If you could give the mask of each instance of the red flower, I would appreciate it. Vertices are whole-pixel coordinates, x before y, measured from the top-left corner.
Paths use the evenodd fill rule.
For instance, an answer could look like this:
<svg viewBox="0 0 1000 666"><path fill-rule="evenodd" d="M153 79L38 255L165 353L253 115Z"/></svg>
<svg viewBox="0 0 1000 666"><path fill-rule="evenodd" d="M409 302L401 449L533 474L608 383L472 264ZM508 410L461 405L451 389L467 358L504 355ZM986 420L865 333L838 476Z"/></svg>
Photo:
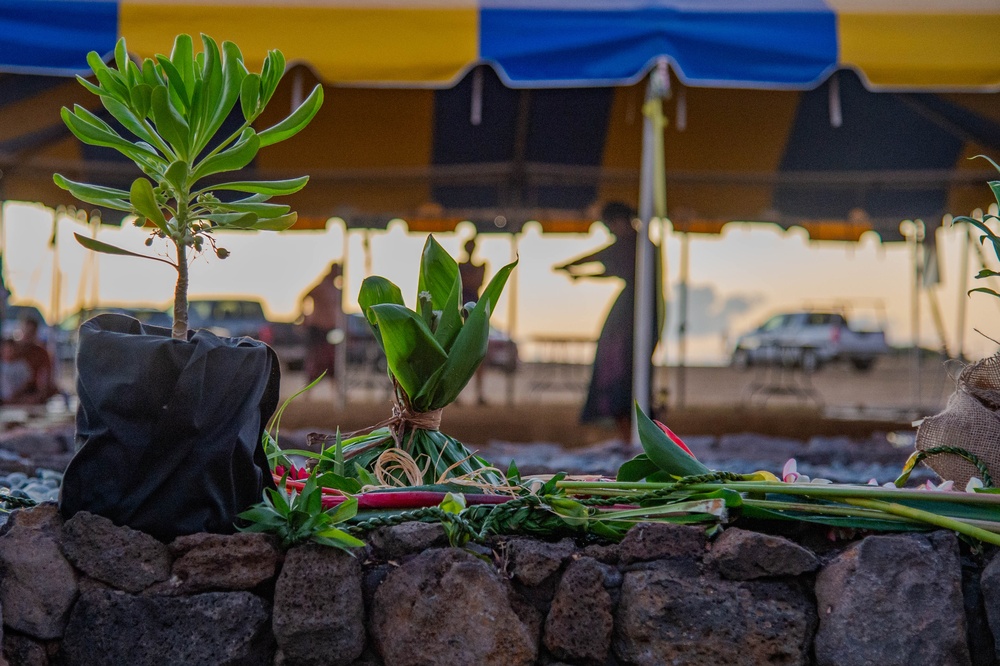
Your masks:
<svg viewBox="0 0 1000 666"><path fill-rule="evenodd" d="M661 422L654 420L655 425L663 431L671 441L690 456L696 459L696 457L686 444L669 428Z"/></svg>
<svg viewBox="0 0 1000 666"><path fill-rule="evenodd" d="M288 479L293 480L306 480L309 476L309 472L306 468L302 467L301 468L292 466L288 471ZM281 465L277 465L274 469L274 475L279 478L285 475L286 471L285 467Z"/></svg>

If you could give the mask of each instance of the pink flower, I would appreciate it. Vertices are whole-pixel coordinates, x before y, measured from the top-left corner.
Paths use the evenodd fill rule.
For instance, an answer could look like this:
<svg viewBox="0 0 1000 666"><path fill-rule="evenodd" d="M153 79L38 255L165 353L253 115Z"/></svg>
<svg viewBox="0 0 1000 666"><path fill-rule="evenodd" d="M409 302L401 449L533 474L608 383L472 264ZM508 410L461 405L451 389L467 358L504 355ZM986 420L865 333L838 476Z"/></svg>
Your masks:
<svg viewBox="0 0 1000 666"><path fill-rule="evenodd" d="M791 457L785 464L782 473L782 481L786 483L794 483L799 481L808 482L809 478L798 473L797 468L797 463L795 459Z"/></svg>
<svg viewBox="0 0 1000 666"><path fill-rule="evenodd" d="M291 480L306 480L309 476L309 471L303 467L295 467L293 466L288 469L288 478ZM286 472L286 468L280 464L274 467L274 474L278 477L284 476Z"/></svg>
<svg viewBox="0 0 1000 666"><path fill-rule="evenodd" d="M954 491L954 481L946 481L937 486L931 481L929 480L917 487L917 490L924 490L942 492Z"/></svg>
<svg viewBox="0 0 1000 666"><path fill-rule="evenodd" d="M696 459L696 457L686 444L669 428L661 422L654 420L655 425L663 431L671 441L691 457Z"/></svg>

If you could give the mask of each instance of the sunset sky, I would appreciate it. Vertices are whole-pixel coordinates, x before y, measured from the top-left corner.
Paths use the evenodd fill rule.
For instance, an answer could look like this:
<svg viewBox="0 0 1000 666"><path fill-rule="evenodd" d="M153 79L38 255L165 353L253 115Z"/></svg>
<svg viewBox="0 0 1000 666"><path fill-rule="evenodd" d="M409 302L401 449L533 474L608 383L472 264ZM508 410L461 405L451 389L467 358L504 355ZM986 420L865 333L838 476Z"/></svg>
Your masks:
<svg viewBox="0 0 1000 666"><path fill-rule="evenodd" d="M732 339L776 311L842 303L853 306L859 316L884 320L891 345L908 345L911 338L912 261L909 247L902 243L882 245L872 233L859 243L810 242L801 230L786 232L771 226L731 223L721 236L691 236L688 363L724 363ZM537 227L528 229L518 241L519 267L494 319L504 329L511 325L511 295L517 298L513 333L529 360L534 352L528 341L538 335L596 338L619 286L610 281L572 281L550 267L606 244L609 237L603 225L595 224L590 235L542 235ZM191 296L260 297L271 317L284 321L297 317L300 296L328 265L344 256L344 226L334 220L325 232L243 233L220 236L218 242L233 254L224 261L205 256L194 261L191 273ZM52 322L53 274L52 219L48 210L10 202L4 208L5 272L13 303L36 303ZM951 351L956 350L959 300L964 299L969 311L963 331L966 355L977 358L995 352L997 345L984 336L1000 338L1000 301L985 295L960 296L964 228L945 228L938 235L942 283L935 289ZM345 308L357 312L357 291L368 269L397 283L410 301L415 297L417 265L426 234L409 234L401 221L385 230L369 232L370 252L366 255L363 232L353 231L348 235ZM97 295L102 304L139 304L167 307L173 292L174 272L165 265L126 257L100 256ZM94 294L94 260L72 239L72 232L90 233L77 220L61 219L58 225L58 262L61 274L60 317L91 301ZM480 235L479 257L488 263L487 277L512 257L511 237L506 235ZM127 225L100 229L100 239L142 252L146 232ZM676 298L672 300L665 346L657 354L658 362L676 363L678 356ZM680 237L668 232L665 255L670 293L675 293L678 280ZM921 343L933 348L939 345L927 299L921 300ZM473 229L470 225L436 237L456 258ZM978 261L971 255L967 288L972 288Z"/></svg>

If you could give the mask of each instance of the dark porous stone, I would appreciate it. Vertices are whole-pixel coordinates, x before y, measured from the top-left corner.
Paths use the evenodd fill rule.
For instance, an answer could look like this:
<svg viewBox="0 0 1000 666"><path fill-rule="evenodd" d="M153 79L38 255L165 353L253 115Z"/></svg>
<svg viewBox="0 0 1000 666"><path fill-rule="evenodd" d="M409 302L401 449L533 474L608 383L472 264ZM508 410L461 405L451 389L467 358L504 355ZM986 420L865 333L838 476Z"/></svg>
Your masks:
<svg viewBox="0 0 1000 666"><path fill-rule="evenodd" d="M60 549L59 544L62 521L55 504L45 503L30 509L23 509L13 512L0 539L0 605L3 609L3 622L8 628L41 640L57 639L62 636L72 606L78 594L77 574Z"/></svg>
<svg viewBox="0 0 1000 666"><path fill-rule="evenodd" d="M582 556L590 557L600 562L607 564L618 564L620 560L620 549L618 544L592 544L585 547L582 551Z"/></svg>
<svg viewBox="0 0 1000 666"><path fill-rule="evenodd" d="M507 541L505 545L507 554L510 559L511 572L516 581L530 587L540 585L560 570L563 564L575 551L576 547L572 540L567 538L555 543L550 543L527 538L515 538Z"/></svg>
<svg viewBox="0 0 1000 666"><path fill-rule="evenodd" d="M175 557L171 571L171 583L176 585L179 591L190 593L212 590L252 590L274 576L281 555L270 537L257 533L238 533L229 535L200 533L178 537L170 545L170 551Z"/></svg>
<svg viewBox="0 0 1000 666"><path fill-rule="evenodd" d="M980 581L982 600L989 626L992 634L995 653L994 657L1000 664L1000 555L993 557L983 570Z"/></svg>
<svg viewBox="0 0 1000 666"><path fill-rule="evenodd" d="M351 555L333 547L312 544L293 548L288 552L276 585L273 616L273 631L286 664L346 665L359 658L365 646L364 609L362 594L362 572L359 560Z"/></svg>
<svg viewBox="0 0 1000 666"><path fill-rule="evenodd" d="M760 664L803 665L809 663L810 646L816 623L815 608L806 589L796 581L770 580L739 582L710 577L691 577L683 563L662 561L626 573L615 618L614 653L620 663L638 666L726 664L753 666Z"/></svg>
<svg viewBox="0 0 1000 666"><path fill-rule="evenodd" d="M374 556L386 560L395 560L411 554L418 553L430 548L447 546L448 542L443 525L413 521L394 526L380 527L369 534L366 540L372 548Z"/></svg>
<svg viewBox="0 0 1000 666"><path fill-rule="evenodd" d="M139 592L153 584L167 579L170 574L171 558L166 546L152 536L125 526L117 526L108 518L86 512L79 512L66 521L62 529L62 550L68 560L78 569L88 576L118 589L133 593Z"/></svg>
<svg viewBox="0 0 1000 666"><path fill-rule="evenodd" d="M429 550L407 561L390 573L376 592L370 628L377 648L387 666L448 666L456 664L475 664L479 666L527 666L535 662L538 646L512 608L508 595L508 585L489 564L462 550L450 548Z"/></svg>
<svg viewBox="0 0 1000 666"><path fill-rule="evenodd" d="M785 538L734 528L728 528L712 544L707 560L714 563L723 577L733 580L749 580L766 577L795 576L816 570L819 566L819 561L812 552Z"/></svg>
<svg viewBox="0 0 1000 666"><path fill-rule="evenodd" d="M557 658L588 666L600 666L606 662L610 649L613 626L613 613L612 598L606 588L606 566L591 558L582 558L569 565L561 580L545 623L544 646Z"/></svg>
<svg viewBox="0 0 1000 666"><path fill-rule="evenodd" d="M962 570L962 589L967 630L967 638L972 666L993 666L997 661L995 651L995 643L985 606L981 580L984 569L978 558L964 552L965 548L960 543Z"/></svg>
<svg viewBox="0 0 1000 666"><path fill-rule="evenodd" d="M629 530L619 546L621 561L624 565L644 561L658 560L666 558L700 561L704 554L707 543L704 529L700 527L662 523L639 523Z"/></svg>
<svg viewBox="0 0 1000 666"><path fill-rule="evenodd" d="M156 666L206 664L253 666L270 666L273 656L273 639L269 630L269 610L264 600L248 592L209 593L183 597L157 597L134 595L114 590L94 590L81 596L72 613L63 642L63 654L66 666Z"/></svg>
<svg viewBox="0 0 1000 666"><path fill-rule="evenodd" d="M46 645L22 635L14 634L9 634L4 636L3 645L3 656L0 660L0 664L14 666L49 666L50 662Z"/></svg>
<svg viewBox="0 0 1000 666"><path fill-rule="evenodd" d="M867 664L945 664L961 666L971 663L966 638L966 628L957 537L949 532L936 532L929 535L888 535L867 537L842 553L818 573L815 590L820 624L815 641L815 653L818 666L849 666Z"/></svg>

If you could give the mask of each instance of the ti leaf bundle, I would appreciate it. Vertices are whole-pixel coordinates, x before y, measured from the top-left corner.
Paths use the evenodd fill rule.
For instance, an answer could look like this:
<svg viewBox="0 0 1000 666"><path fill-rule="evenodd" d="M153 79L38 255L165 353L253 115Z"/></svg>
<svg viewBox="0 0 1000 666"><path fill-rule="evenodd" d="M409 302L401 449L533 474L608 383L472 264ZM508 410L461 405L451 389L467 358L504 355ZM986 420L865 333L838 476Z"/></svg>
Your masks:
<svg viewBox="0 0 1000 666"><path fill-rule="evenodd" d="M388 371L394 386L394 415L389 424L368 434L343 440L343 456L354 462L359 471L371 470L384 452L394 447L404 450L417 464L421 483L436 483L444 478L463 477L489 484L502 485L506 479L453 438L439 431L440 410L456 400L487 354L490 318L516 261L501 268L491 280L476 303L461 303L462 285L458 264L433 237L429 237L422 252L415 311L406 306L399 288L387 279L376 276L364 280L359 295L359 302L378 343L386 355ZM416 475L399 473L393 478L412 485Z"/></svg>

